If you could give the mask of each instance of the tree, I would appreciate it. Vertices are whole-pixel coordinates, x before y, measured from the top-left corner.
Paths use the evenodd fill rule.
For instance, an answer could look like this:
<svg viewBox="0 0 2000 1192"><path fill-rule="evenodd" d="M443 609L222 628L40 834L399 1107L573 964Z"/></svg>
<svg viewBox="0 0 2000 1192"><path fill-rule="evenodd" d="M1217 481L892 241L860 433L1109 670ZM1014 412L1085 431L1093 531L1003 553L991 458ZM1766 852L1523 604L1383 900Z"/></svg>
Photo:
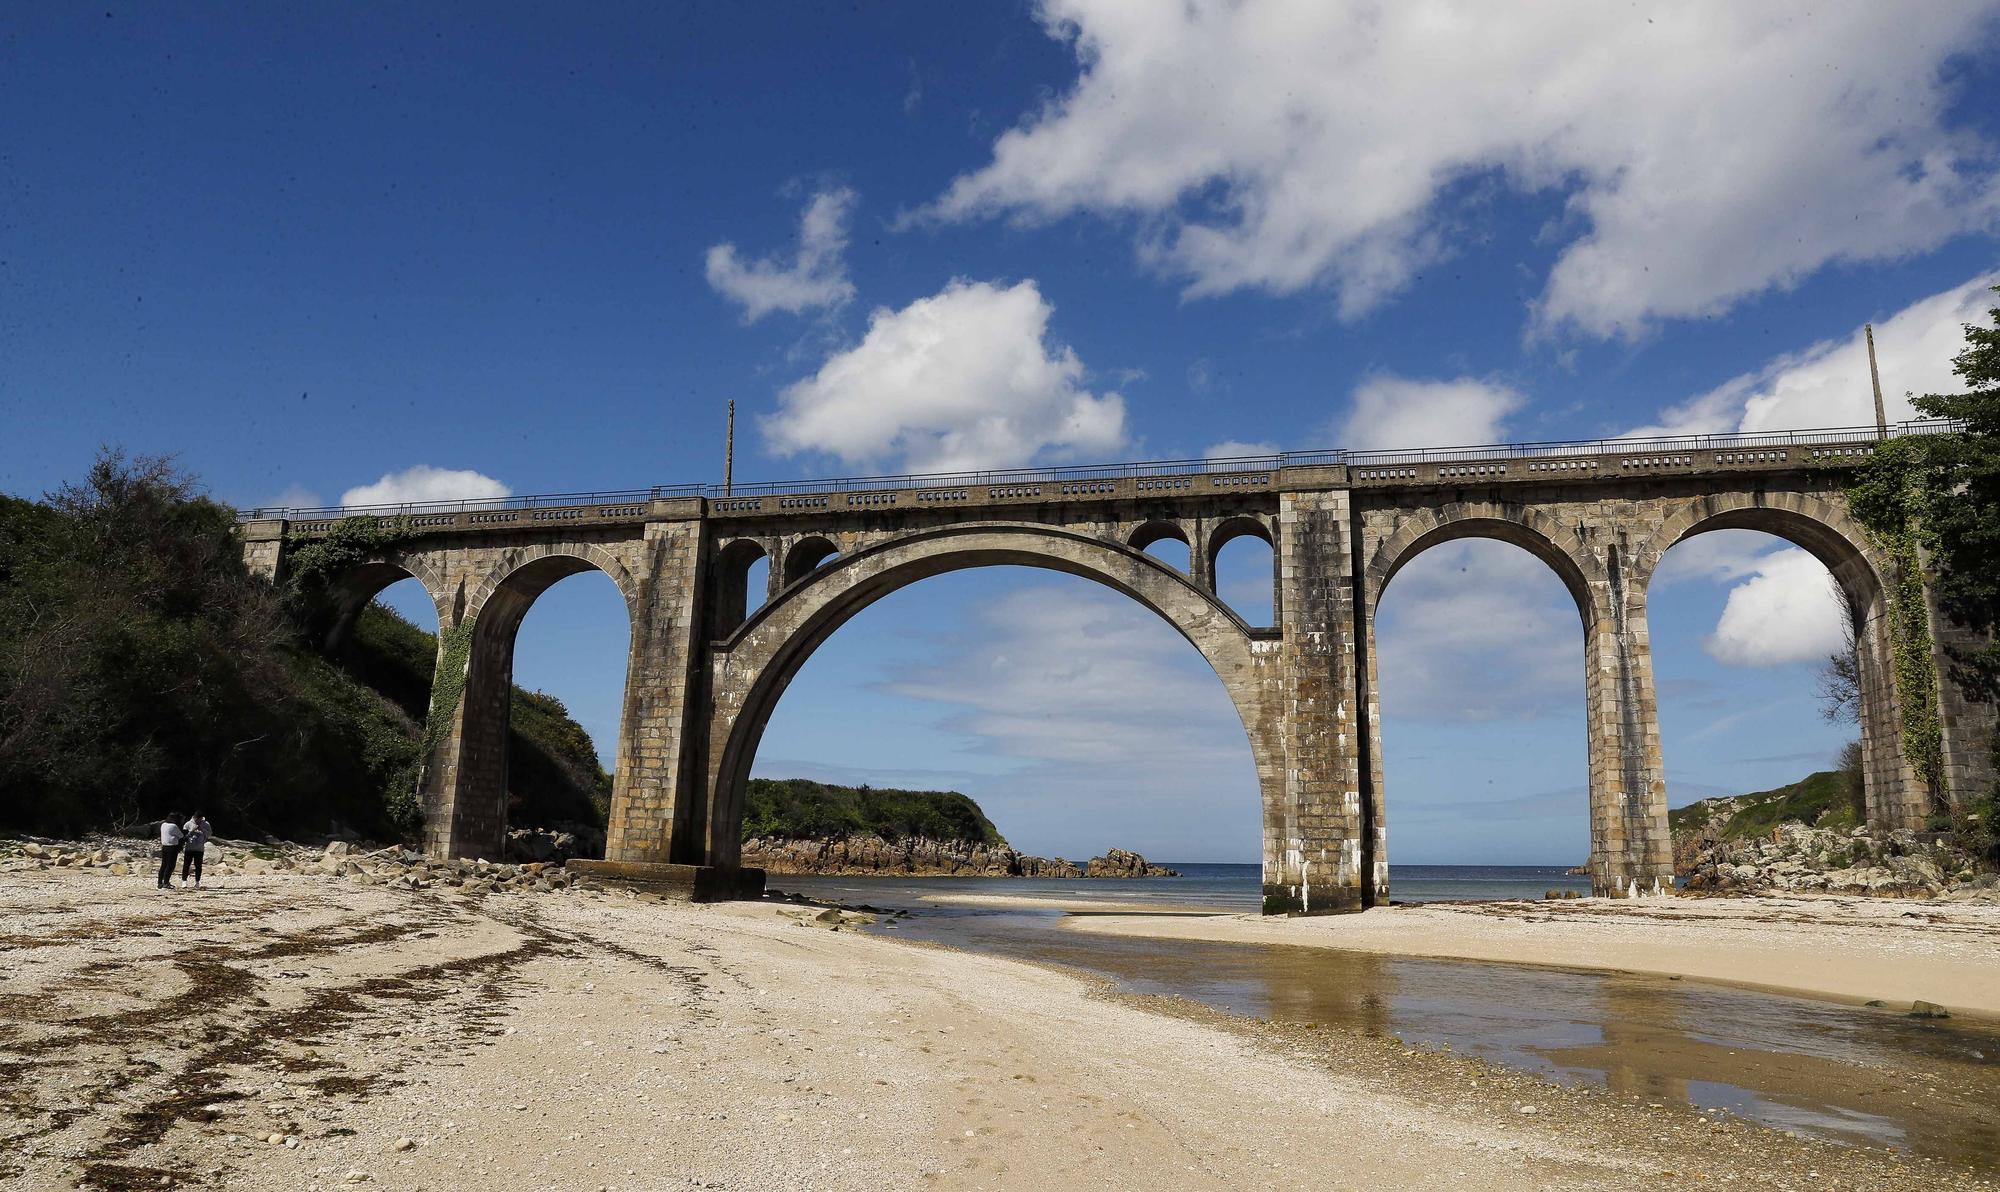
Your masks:
<svg viewBox="0 0 2000 1192"><path fill-rule="evenodd" d="M1843 648L1829 655L1820 670L1817 683L1822 718L1831 723L1858 724L1860 719L1860 684L1857 640L1852 606L1838 582L1828 578L1841 615L1844 639Z"/></svg>
<svg viewBox="0 0 2000 1192"><path fill-rule="evenodd" d="M1954 359L1954 372L1967 383L1966 393L1919 396L1913 404L1925 414L1957 420L1965 426L1963 434L1940 436L1927 449L1929 500L1924 511L1925 528L1930 539L1934 591L1945 616L1985 637L1983 647L1953 649L1951 677L1972 699L1990 702L2000 699L2000 644L1994 640L2000 625L2000 306L1988 310L1996 326L1965 325L1966 347Z"/></svg>
<svg viewBox="0 0 2000 1192"><path fill-rule="evenodd" d="M1931 589L1942 616L1968 631L1974 645L1949 645L1948 678L1971 700L1991 705L2000 699L2000 573L2000 306L1988 310L1994 326L1965 325L1966 346L1954 359L1954 371L1967 385L1963 393L1926 395L1913 400L1918 411L1959 422L1959 433L1916 437L1884 446L1857 478L1855 509L1870 529L1897 523L1907 531L1913 521L1918 527ZM1964 791L1949 815L1952 829L1967 850L1990 861L2000 858L2000 790ZM2000 733L1992 743L1996 771L2000 771Z"/></svg>

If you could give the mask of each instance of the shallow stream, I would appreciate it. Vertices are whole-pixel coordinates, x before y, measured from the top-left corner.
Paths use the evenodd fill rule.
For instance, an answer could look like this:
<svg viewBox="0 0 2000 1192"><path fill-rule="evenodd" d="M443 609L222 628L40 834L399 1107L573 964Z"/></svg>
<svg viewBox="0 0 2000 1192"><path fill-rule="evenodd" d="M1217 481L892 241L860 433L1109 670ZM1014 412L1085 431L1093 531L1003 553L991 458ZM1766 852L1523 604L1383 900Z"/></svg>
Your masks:
<svg viewBox="0 0 2000 1192"><path fill-rule="evenodd" d="M773 882L809 895L915 912L876 930L986 954L1063 965L1108 978L1126 992L1180 996L1236 1015L1339 1027L1478 1057L1564 1082L1588 1082L1646 1100L1722 1110L1765 1124L1854 1144L1884 1146L2000 1171L2000 1025L1915 1019L1898 1012L1656 977L1398 957L1306 947L1157 940L1063 930L1064 911L966 908L923 902L939 883L876 879L787 877ZM945 887L968 892L968 879L944 879ZM1012 882L991 892L1024 893Z"/></svg>

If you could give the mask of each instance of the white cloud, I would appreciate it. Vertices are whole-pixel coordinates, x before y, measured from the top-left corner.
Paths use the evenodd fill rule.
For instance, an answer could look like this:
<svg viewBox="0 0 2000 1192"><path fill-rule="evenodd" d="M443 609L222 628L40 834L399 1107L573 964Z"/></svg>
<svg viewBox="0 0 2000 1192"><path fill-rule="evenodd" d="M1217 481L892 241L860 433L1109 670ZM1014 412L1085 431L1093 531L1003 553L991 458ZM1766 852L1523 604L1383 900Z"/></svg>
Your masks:
<svg viewBox="0 0 2000 1192"><path fill-rule="evenodd" d="M1174 629L1120 595L1067 584L1026 587L985 603L975 612L975 631L942 658L902 672L889 686L896 695L945 703L959 709L952 728L983 739L991 750L1016 759L1069 765L1173 767L1200 764L1220 746L1247 753L1247 741L1221 684ZM1223 733L1187 733L1188 714L1218 710L1226 713Z"/></svg>
<svg viewBox="0 0 2000 1192"><path fill-rule="evenodd" d="M1857 325L1847 334L1783 356L1663 412L1658 425L1636 429L1632 434L1702 434L1736 430L1753 431L1872 425L1875 419L1863 328ZM1963 325L1987 323L1987 311L1997 303L1990 287L2000 282L2000 273L1988 273L1904 307L1874 328L1887 417L1891 423L1916 416L1909 396L1964 390L1963 381L1952 372L1951 360L1964 348Z"/></svg>
<svg viewBox="0 0 2000 1192"><path fill-rule="evenodd" d="M948 710L941 727L968 738L969 748L1009 767L1004 775L980 781L980 802L1019 848L1084 857L1116 844L1162 859L1181 857L1255 857L1259 790L1248 738L1221 681L1175 629L1128 598L1081 580L1058 580L1015 590L975 605L968 628L931 657L898 665L886 687L894 695L938 703Z"/></svg>
<svg viewBox="0 0 2000 1192"><path fill-rule="evenodd" d="M346 490L339 501L342 506L409 504L475 499L503 498L511 495L511 489L499 481L473 470L448 470L420 464L400 472L386 474L377 482Z"/></svg>
<svg viewBox="0 0 2000 1192"><path fill-rule="evenodd" d="M1561 191L1567 214L1545 231L1562 245L1536 309L1541 326L1630 335L1654 319L1715 315L1745 297L1788 286L1829 263L1893 260L1994 224L2000 196L1988 143L1943 121L1953 98L1940 72L1948 57L1982 41L1995 5L1989 0L1929 3L1916 20L1905 6L1876 4L1745 4L1732 0L1634 8L1581 0L1532 6L1308 0L1150 5L1113 0L1042 0L1039 17L1050 36L1072 44L1081 72L1075 85L996 140L989 165L957 178L925 214L950 220L1009 213L1043 220L1080 212L1136 218L1140 257L1200 296L1253 287L1283 294L1327 284L1348 316L1365 311L1407 284L1417 270L1451 252L1463 212L1449 209L1455 185L1490 176L1519 191Z"/></svg>
<svg viewBox="0 0 2000 1192"><path fill-rule="evenodd" d="M1716 530L1697 535L1674 546L1664 555L1648 582L1649 592L1697 580L1718 583L1732 582L1755 575L1778 540L1764 532L1748 530Z"/></svg>
<svg viewBox="0 0 2000 1192"><path fill-rule="evenodd" d="M1525 399L1513 389L1468 378L1445 381L1425 381L1379 373L1364 380L1355 390L1350 414L1335 435L1342 447L1354 449L1386 449L1490 444L1504 441L1504 417L1523 406Z"/></svg>
<svg viewBox="0 0 2000 1192"><path fill-rule="evenodd" d="M1755 576L1731 590L1714 633L1704 640L1704 649L1719 661L1729 665L1760 667L1821 661L1844 646L1844 635L1839 604L1825 566L1803 549L1786 548L1760 558Z"/></svg>
<svg viewBox="0 0 2000 1192"><path fill-rule="evenodd" d="M784 389L777 412L760 420L768 444L781 455L817 450L836 456L848 466L875 467L892 459L914 471L951 471L1024 465L1043 457L1110 456L1125 446L1124 403L1117 393L1094 394L1085 388L1086 368L1070 348L1048 342L1048 323L1053 310L1031 279L1010 286L955 280L938 293L897 310L877 308L861 344L829 356L817 373Z"/></svg>
<svg viewBox="0 0 2000 1192"><path fill-rule="evenodd" d="M1573 598L1552 569L1517 546L1476 538L1431 547L1399 571L1385 591L1376 623L1376 657L1385 716L1430 720L1529 719L1582 706L1584 629Z"/></svg>
<svg viewBox="0 0 2000 1192"><path fill-rule="evenodd" d="M263 502L261 507L272 508L306 509L323 507L323 500L320 494L294 481L270 501Z"/></svg>
<svg viewBox="0 0 2000 1192"><path fill-rule="evenodd" d="M790 265L771 257L749 262L740 261L734 243L720 243L707 249L706 274L709 284L719 293L743 306L745 322L754 322L775 310L795 314L814 309L840 306L852 298L855 290L846 275L843 255L847 244L848 222L857 197L853 190L843 187L816 192L802 214L798 250Z"/></svg>
<svg viewBox="0 0 2000 1192"><path fill-rule="evenodd" d="M1233 439L1216 442L1203 451L1203 459L1221 459L1273 455L1279 453L1280 449L1277 444L1266 441L1246 441Z"/></svg>

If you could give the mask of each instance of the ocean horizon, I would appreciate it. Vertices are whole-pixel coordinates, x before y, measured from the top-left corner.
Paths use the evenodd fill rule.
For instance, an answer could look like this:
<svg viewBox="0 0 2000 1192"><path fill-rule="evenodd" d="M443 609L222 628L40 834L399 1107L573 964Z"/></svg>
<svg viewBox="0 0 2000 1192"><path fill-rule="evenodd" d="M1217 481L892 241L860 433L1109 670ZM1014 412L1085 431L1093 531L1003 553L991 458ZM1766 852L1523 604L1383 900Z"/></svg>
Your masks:
<svg viewBox="0 0 2000 1192"><path fill-rule="evenodd" d="M1214 910L1247 911L1258 909L1262 904L1261 865L1254 863L1157 862L1179 871L1179 877L1078 879L1014 877L770 874L770 888L862 903L900 892L916 894L977 891L1054 900L1073 898L1086 891L1094 899L1151 904L1165 903ZM1551 889L1590 894L1589 877L1569 874L1566 865L1419 865L1390 863L1390 899L1396 902L1521 899L1541 899Z"/></svg>

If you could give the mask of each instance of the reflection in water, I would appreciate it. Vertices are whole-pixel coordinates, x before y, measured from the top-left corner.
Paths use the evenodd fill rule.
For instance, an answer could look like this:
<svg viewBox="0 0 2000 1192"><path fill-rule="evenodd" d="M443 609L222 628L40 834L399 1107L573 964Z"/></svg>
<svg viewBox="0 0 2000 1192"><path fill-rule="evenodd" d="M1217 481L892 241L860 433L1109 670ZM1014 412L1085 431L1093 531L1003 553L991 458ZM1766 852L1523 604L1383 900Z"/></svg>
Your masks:
<svg viewBox="0 0 2000 1192"><path fill-rule="evenodd" d="M1648 977L1371 955L1317 948L1156 940L1062 931L1060 911L971 911L898 899L887 884L870 892L875 903L916 909L895 934L1006 957L1066 965L1110 978L1128 992L1179 996L1244 1016L1337 1026L1470 1055L1565 1082L1589 1082L1644 1101L1719 1109L1786 1130L1848 1142L1887 1145L1992 1170L2000 1164L2000 1029L1953 1020L1943 1023L1825 1002Z"/></svg>

